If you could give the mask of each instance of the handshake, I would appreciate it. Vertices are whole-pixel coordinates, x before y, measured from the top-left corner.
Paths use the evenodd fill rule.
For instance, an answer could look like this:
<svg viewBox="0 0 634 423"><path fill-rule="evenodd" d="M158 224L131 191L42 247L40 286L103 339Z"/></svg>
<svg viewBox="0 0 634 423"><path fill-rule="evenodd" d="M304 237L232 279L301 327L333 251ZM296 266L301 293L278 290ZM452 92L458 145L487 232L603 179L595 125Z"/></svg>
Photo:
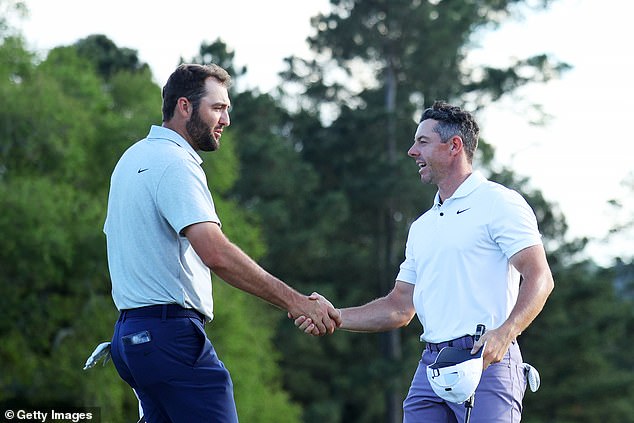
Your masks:
<svg viewBox="0 0 634 423"><path fill-rule="evenodd" d="M341 327L343 322L342 319L341 311L333 306L331 302L321 295L315 292L308 297L308 301L302 309L289 311L287 316L291 319L294 319L294 325L305 333L315 336L320 336L334 333L335 329Z"/></svg>

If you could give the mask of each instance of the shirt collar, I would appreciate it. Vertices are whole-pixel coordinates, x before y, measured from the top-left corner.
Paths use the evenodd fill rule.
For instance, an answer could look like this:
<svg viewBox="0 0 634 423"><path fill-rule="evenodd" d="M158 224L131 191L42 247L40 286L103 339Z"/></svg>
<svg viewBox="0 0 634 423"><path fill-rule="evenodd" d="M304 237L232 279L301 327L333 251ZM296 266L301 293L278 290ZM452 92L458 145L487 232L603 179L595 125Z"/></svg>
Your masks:
<svg viewBox="0 0 634 423"><path fill-rule="evenodd" d="M184 149L196 160L199 165L203 162L202 158L182 136L176 132L168 128L161 126L156 125L152 125L149 133L147 137L149 139L164 139L173 142L179 146Z"/></svg>
<svg viewBox="0 0 634 423"><path fill-rule="evenodd" d="M445 202L450 199L455 199L465 197L471 193L479 186L487 180L479 171L474 171L469 177L468 176L449 199L444 200ZM435 194L434 203L436 206L440 206L440 200L439 191Z"/></svg>

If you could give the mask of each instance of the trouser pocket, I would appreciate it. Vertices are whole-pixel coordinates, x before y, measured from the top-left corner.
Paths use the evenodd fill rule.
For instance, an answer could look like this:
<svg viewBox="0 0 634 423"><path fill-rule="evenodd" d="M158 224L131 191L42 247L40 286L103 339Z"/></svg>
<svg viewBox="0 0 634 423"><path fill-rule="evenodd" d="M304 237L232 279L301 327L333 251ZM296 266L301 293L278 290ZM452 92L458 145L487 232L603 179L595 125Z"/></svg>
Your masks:
<svg viewBox="0 0 634 423"><path fill-rule="evenodd" d="M196 358L192 365L195 367L197 366L206 359L211 359L215 355L215 351L214 351L210 341L207 337L203 326L201 322L192 318L188 318L193 328L196 335L200 342L200 348Z"/></svg>

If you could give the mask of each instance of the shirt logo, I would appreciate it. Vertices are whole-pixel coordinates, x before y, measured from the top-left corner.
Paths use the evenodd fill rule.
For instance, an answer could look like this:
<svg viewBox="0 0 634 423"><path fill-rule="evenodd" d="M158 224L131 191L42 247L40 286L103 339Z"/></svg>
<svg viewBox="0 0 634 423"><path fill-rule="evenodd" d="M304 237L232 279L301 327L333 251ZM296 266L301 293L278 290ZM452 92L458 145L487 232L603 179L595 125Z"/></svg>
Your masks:
<svg viewBox="0 0 634 423"><path fill-rule="evenodd" d="M146 171L149 169L147 168L140 169L142 168L138 169L137 173L141 173Z"/></svg>
<svg viewBox="0 0 634 423"><path fill-rule="evenodd" d="M457 210L457 214L460 214L470 209L471 208L467 208L462 210Z"/></svg>

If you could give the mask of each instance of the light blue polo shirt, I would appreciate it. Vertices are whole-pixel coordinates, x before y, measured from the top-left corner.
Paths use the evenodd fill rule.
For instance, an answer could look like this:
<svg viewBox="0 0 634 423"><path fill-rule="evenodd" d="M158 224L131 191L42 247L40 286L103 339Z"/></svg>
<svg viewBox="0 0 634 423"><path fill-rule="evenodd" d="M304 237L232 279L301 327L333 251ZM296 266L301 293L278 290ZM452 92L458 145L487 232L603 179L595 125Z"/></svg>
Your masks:
<svg viewBox="0 0 634 423"><path fill-rule="evenodd" d="M414 285L413 303L424 330L421 339L427 342L438 343L475 333L476 325L480 323L485 324L487 329L494 329L502 325L515 305L519 290L520 274L510 263L510 258L522 249L542 243L534 212L520 194L501 185L487 180L479 172L474 172L460 186L452 196L440 204L437 193L433 207L411 224L406 246L405 257L396 279Z"/></svg>
<svg viewBox="0 0 634 423"><path fill-rule="evenodd" d="M182 230L191 224L208 221L220 224L201 164L202 160L189 143L173 130L159 126L152 126L147 137L132 145L121 157L112 174L104 231L106 235L108 259L114 303L119 310L162 304L176 303L186 308L193 308L204 314L210 321L213 317L213 302L210 270L196 254Z"/></svg>

